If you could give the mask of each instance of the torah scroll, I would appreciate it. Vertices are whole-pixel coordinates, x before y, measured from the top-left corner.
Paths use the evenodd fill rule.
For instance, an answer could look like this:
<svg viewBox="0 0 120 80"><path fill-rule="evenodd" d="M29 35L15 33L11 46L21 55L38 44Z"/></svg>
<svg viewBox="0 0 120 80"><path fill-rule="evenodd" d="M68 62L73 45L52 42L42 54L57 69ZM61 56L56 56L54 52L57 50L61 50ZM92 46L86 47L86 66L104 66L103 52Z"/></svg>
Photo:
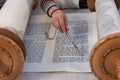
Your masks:
<svg viewBox="0 0 120 80"><path fill-rule="evenodd" d="M21 73L24 63L25 57L26 57L25 53L26 55L25 47L22 40L23 40L23 37L26 29L27 23L29 19L30 14L32 10L32 8L34 1L36 2L37 0L36 1L34 0L7 0L6 2L0 11L0 80L13 80ZM34 7L35 9L35 4Z"/></svg>
<svg viewBox="0 0 120 80"><path fill-rule="evenodd" d="M97 18L96 18L98 22L97 21L98 28L98 32L100 40L96 43L92 49L90 59L90 63L91 69L98 78L100 80L120 80L120 18L119 11L118 11L116 6L114 0L96 0L96 10Z"/></svg>

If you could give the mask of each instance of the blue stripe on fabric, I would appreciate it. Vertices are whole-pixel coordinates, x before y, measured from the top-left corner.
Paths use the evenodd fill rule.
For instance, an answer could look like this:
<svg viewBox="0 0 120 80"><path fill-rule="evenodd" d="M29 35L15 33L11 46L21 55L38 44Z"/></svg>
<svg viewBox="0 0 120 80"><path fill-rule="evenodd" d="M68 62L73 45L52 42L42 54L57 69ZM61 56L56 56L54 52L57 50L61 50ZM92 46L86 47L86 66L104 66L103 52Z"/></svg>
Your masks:
<svg viewBox="0 0 120 80"><path fill-rule="evenodd" d="M50 1L46 3L45 6L44 10L46 13L51 6L52 6L56 4L54 2L50 2Z"/></svg>

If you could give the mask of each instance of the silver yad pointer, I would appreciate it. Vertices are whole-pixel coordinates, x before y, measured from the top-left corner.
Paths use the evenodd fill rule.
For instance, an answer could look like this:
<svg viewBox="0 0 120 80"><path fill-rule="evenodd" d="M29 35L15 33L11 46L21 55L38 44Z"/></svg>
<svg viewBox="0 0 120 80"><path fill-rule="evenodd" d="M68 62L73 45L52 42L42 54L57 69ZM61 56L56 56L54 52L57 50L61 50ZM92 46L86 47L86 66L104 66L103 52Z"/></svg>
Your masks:
<svg viewBox="0 0 120 80"><path fill-rule="evenodd" d="M75 43L71 37L69 33L66 34L67 37L73 45L78 52L79 52L82 57L83 55L81 51L80 51Z"/></svg>

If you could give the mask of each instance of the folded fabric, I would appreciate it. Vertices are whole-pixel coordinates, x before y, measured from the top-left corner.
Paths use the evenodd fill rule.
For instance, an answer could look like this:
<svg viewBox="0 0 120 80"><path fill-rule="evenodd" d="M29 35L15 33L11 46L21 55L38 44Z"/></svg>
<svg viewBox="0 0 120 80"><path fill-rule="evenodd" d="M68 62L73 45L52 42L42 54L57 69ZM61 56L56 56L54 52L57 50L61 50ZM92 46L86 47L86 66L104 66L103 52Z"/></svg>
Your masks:
<svg viewBox="0 0 120 80"><path fill-rule="evenodd" d="M51 6L55 5L58 6L58 7L63 9L68 8L87 8L87 0L40 0L40 5L43 10L47 13L47 12Z"/></svg>
<svg viewBox="0 0 120 80"><path fill-rule="evenodd" d="M2 8L2 7L6 1L7 0L0 0L0 8Z"/></svg>

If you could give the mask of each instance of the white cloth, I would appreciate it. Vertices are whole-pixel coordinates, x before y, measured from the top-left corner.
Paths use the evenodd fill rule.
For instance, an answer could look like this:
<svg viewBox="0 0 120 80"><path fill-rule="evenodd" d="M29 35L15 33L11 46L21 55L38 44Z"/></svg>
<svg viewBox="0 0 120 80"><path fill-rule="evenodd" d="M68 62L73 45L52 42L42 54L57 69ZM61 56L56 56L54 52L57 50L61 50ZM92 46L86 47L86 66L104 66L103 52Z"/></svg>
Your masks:
<svg viewBox="0 0 120 80"><path fill-rule="evenodd" d="M59 8L64 8L62 9L67 8L79 8L79 0L55 0L55 2Z"/></svg>
<svg viewBox="0 0 120 80"><path fill-rule="evenodd" d="M0 15L0 27L3 28L7 29L15 33L16 34L23 40L23 38L26 28L28 22L32 7L33 3L33 0L7 0L3 7L1 8Z"/></svg>

